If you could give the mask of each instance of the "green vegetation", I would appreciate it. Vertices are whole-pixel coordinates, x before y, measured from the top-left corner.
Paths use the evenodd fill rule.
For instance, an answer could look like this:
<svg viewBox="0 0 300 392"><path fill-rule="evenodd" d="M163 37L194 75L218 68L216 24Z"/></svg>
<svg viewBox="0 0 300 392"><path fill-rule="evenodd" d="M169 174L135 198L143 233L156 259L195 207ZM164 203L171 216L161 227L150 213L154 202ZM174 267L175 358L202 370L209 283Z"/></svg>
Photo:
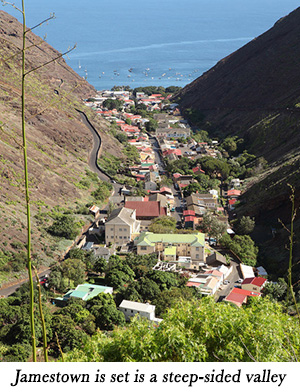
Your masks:
<svg viewBox="0 0 300 392"><path fill-rule="evenodd" d="M120 110L123 105L122 101L115 99L107 99L103 102L103 106L110 110L114 109L119 110Z"/></svg>
<svg viewBox="0 0 300 392"><path fill-rule="evenodd" d="M227 248L237 256L245 265L254 266L256 265L258 252L258 247L256 247L254 242L249 235L235 235L232 240L229 235L225 234L220 240L221 245Z"/></svg>
<svg viewBox="0 0 300 392"><path fill-rule="evenodd" d="M245 235L249 234L254 230L255 226L255 219L250 217L251 216L242 216L241 219L237 220L238 221L233 222L234 231L238 234L241 235Z"/></svg>
<svg viewBox="0 0 300 392"><path fill-rule="evenodd" d="M79 230L80 224L74 220L73 216L72 216L68 214L57 214L53 221L53 222L50 227L48 227L47 231L52 235L58 237L63 237L67 239L73 239L79 234Z"/></svg>
<svg viewBox="0 0 300 392"><path fill-rule="evenodd" d="M170 216L161 216L159 217L154 219L149 227L149 231L155 233L174 233L176 229L176 226L177 222L175 218Z"/></svg>
<svg viewBox="0 0 300 392"><path fill-rule="evenodd" d="M218 242L226 231L227 225L223 222L218 219L218 217L210 213L205 213L207 214L204 214L203 218L197 229L204 233L208 234L209 238L215 238L217 242Z"/></svg>
<svg viewBox="0 0 300 392"><path fill-rule="evenodd" d="M118 328L109 335L99 332L87 340L83 347L70 352L65 359L69 361L140 361L151 362L155 361L202 362L207 361L250 362L254 360L260 362L279 361L279 362L299 360L300 348L299 344L300 332L296 324L296 320L283 313L280 305L266 300L254 299L247 307L240 309L227 303L215 303L212 298L204 298L198 302L182 301L169 310L159 328L151 327L147 321L135 319L127 328Z"/></svg>
<svg viewBox="0 0 300 392"><path fill-rule="evenodd" d="M97 189L92 192L91 191L91 196L93 197L96 202L102 202L108 198L111 194L112 188L112 184L108 182L104 181L99 181L99 185L98 185Z"/></svg>

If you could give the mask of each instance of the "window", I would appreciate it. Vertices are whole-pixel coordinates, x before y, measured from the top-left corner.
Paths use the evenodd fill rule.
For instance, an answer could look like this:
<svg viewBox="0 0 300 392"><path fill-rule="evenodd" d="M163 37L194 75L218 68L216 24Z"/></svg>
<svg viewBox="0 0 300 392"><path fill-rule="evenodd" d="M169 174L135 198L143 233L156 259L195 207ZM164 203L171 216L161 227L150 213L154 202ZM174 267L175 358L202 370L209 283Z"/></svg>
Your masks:
<svg viewBox="0 0 300 392"><path fill-rule="evenodd" d="M119 228L119 231L122 231L122 228Z"/></svg>
<svg viewBox="0 0 300 392"><path fill-rule="evenodd" d="M199 254L196 254L196 259L199 259Z"/></svg>
<svg viewBox="0 0 300 392"><path fill-rule="evenodd" d="M199 247L196 247L196 251L199 251Z"/></svg>
<svg viewBox="0 0 300 392"><path fill-rule="evenodd" d="M145 246L141 246L141 250L147 250L147 247Z"/></svg>
<svg viewBox="0 0 300 392"><path fill-rule="evenodd" d="M109 230L113 231L115 229L113 227Z"/></svg>

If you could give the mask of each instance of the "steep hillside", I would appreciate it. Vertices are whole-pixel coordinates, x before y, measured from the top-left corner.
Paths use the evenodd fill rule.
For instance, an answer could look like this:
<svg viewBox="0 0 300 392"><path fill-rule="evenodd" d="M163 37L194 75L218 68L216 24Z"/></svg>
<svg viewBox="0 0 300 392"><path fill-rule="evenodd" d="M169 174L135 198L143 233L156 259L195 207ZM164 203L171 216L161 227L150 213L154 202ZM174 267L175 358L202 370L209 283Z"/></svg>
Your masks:
<svg viewBox="0 0 300 392"><path fill-rule="evenodd" d="M195 123L212 134L222 139L229 135L237 135L244 139L244 148L256 155L265 157L269 163L268 170L250 183L247 192L243 195L238 213L255 216L258 226L254 236L262 246L262 263L272 267L273 272L286 270L287 253L277 251L284 248L288 235L277 220L281 219L286 225L290 220L290 183L295 189L296 206L300 206L300 83L300 7L287 16L279 20L271 29L221 61L214 67L183 89L178 96L182 111L192 113ZM295 248L296 258L300 253L300 245L296 243ZM271 227L278 229L274 239L271 234ZM297 224L298 243L300 231Z"/></svg>
<svg viewBox="0 0 300 392"><path fill-rule="evenodd" d="M203 124L209 124L214 133L222 135L235 134L244 137L248 145L253 151L261 153L269 160L276 160L279 150L281 155L294 149L296 144L300 143L300 87L299 83L300 75L300 7L286 17L279 20L271 29L232 54L222 60L214 67L183 89L179 94L182 109L193 108L203 116Z"/></svg>
<svg viewBox="0 0 300 392"><path fill-rule="evenodd" d="M31 195L33 217L38 212L51 210L52 206L74 207L75 203L82 204L88 202L89 192L78 184L81 179L85 179L88 166L88 156L93 144L93 137L81 120L76 108L84 110L100 134L106 150L116 155L122 156L120 145L109 133L109 126L83 105L83 99L93 95L95 91L91 85L75 73L62 58L26 76L26 115ZM25 221L25 212L23 189L23 159L21 143L21 51L22 26L16 19L4 12L0 11L0 156L0 249L11 250L11 244L17 240L22 243L25 241L24 225ZM28 71L59 56L58 52L31 32L27 36L26 66ZM42 251L50 245L49 240L41 237L37 221L33 218L33 229L35 252L39 253L42 259L45 255Z"/></svg>

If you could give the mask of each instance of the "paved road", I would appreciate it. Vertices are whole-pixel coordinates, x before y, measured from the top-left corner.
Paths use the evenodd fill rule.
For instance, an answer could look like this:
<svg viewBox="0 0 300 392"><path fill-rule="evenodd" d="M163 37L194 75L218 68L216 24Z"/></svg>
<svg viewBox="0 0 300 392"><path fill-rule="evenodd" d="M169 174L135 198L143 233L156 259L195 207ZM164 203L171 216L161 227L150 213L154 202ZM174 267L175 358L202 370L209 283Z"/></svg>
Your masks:
<svg viewBox="0 0 300 392"><path fill-rule="evenodd" d="M110 182L112 180L109 176L102 172L97 162L98 158L99 150L101 146L101 137L100 135L90 122L84 112L77 110L78 111L83 122L88 129L89 129L93 136L93 147L89 155L89 165L92 170L96 173L101 180Z"/></svg>

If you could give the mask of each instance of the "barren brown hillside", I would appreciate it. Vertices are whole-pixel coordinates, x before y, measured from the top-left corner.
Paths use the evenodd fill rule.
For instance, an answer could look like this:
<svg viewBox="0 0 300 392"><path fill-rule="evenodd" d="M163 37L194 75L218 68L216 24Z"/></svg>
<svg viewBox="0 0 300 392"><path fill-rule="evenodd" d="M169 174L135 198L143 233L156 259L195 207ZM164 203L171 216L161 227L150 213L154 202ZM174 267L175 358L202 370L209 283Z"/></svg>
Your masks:
<svg viewBox="0 0 300 392"><path fill-rule="evenodd" d="M49 209L55 205L66 206L73 206L75 202L84 203L88 198L89 193L78 186L78 182L86 176L88 157L93 141L91 133L82 122L75 108L85 112L101 135L106 151L122 156L119 143L109 135L107 123L101 120L89 109L83 105L83 99L93 95L96 91L90 84L75 73L62 58L26 76L26 115L31 193L33 217L37 211ZM25 242L25 234L23 229L25 221L23 187L23 158L21 144L21 122L20 118L21 102L20 96L21 76L21 42L22 26L15 18L0 10L0 119L1 123L0 134L0 245L2 249L11 249L10 244L16 240ZM58 56L60 54L40 38L30 32L27 36L27 45L32 47L26 51L26 70L28 71ZM41 250L47 245L41 237L33 219L36 251Z"/></svg>

